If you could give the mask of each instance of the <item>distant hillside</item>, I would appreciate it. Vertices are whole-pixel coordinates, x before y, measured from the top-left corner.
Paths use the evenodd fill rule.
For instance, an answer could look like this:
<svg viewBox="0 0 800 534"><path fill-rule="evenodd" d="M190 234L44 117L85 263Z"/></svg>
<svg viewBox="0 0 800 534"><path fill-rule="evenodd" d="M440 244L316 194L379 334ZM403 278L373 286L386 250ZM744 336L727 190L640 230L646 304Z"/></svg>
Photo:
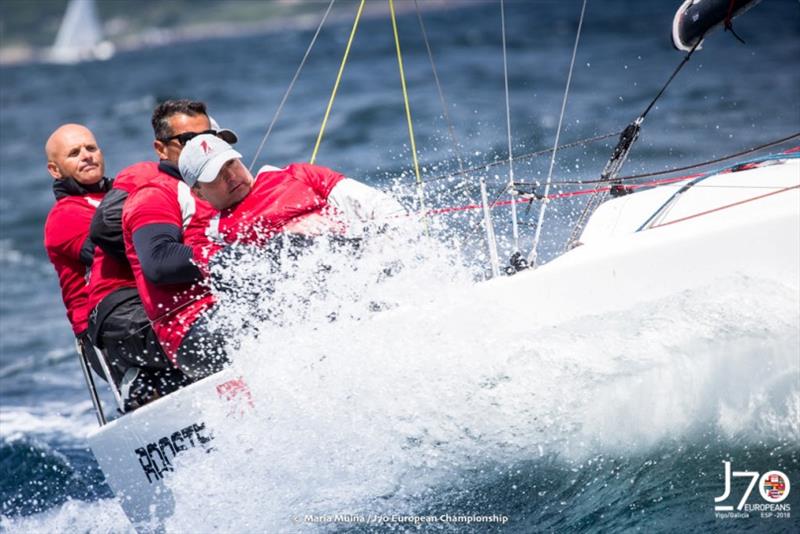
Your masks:
<svg viewBox="0 0 800 534"><path fill-rule="evenodd" d="M137 42L138 36L151 32L220 24L226 26L256 24L278 18L297 16L306 13L323 13L328 2L292 0L97 0L96 5L106 37L113 42L124 45ZM2 58L8 61L33 57L38 50L52 46L69 0L0 0L0 50ZM351 1L338 2L335 11L340 12L355 8Z"/></svg>
<svg viewBox="0 0 800 534"><path fill-rule="evenodd" d="M254 21L324 9L325 3L316 1L278 0L256 1L250 0L97 0L96 6L108 37L112 39L154 28L169 28L216 21L229 23ZM69 0L1 0L0 47L17 46L45 47L52 44Z"/></svg>
<svg viewBox="0 0 800 534"><path fill-rule="evenodd" d="M329 0L95 0L105 37L121 49L126 49L163 44L175 40L195 39L204 37L233 35L249 31L254 32L277 27L291 20L307 25L316 23L329 4ZM69 0L0 0L0 64L16 63L34 60L47 48L53 44ZM330 19L349 19L356 13L358 0L337 0ZM419 0L419 7L425 10L451 7L487 0ZM366 3L365 17L388 12L388 2L371 0ZM395 0L397 12L406 12L415 10L415 3L410 0Z"/></svg>

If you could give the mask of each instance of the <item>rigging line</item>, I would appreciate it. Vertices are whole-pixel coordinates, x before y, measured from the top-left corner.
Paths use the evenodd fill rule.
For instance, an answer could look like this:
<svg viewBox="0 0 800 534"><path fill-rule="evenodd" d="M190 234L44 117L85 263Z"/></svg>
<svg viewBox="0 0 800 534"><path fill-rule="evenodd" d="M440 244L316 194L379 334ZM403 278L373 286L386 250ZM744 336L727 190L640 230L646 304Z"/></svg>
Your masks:
<svg viewBox="0 0 800 534"><path fill-rule="evenodd" d="M676 219L668 222L656 224L648 227L647 229L651 229L670 225L692 219L712 213L758 200L760 200L774 195L800 188L800 185L795 185L776 190L760 195L735 202L715 208L696 213L691 215Z"/></svg>
<svg viewBox="0 0 800 534"><path fill-rule="evenodd" d="M504 158L499 160L481 164L466 168L464 170L437 176L423 180L423 183L429 183L441 180L453 178L473 172L485 170L490 168L507 164L508 160ZM560 150L594 142L617 136L621 133L621 130L583 139L561 145L557 148ZM554 149L549 148L519 155L514 158L516 162L529 159L550 153Z"/></svg>
<svg viewBox="0 0 800 534"><path fill-rule="evenodd" d="M784 138L754 147L732 154L698 163L664 170L625 176L616 178L615 181L628 181L655 176L657 176L690 170L736 158L745 155L756 152L782 144L786 142L800 137L800 131ZM577 185L603 183L607 180L596 179L594 180L582 180L558 182L559 185Z"/></svg>
<svg viewBox="0 0 800 534"><path fill-rule="evenodd" d="M365 4L365 0L361 0L352 28L338 72L336 80L329 100L312 155L310 159L310 163L314 163L327 123L338 88L342 77L343 71L349 55L350 49L356 33L361 15Z"/></svg>
<svg viewBox="0 0 800 534"><path fill-rule="evenodd" d="M800 131L786 137L721 157L685 166L662 170L619 177L614 180L622 182L657 176L661 176L694 169L721 162L758 152L765 149L774 147L795 139L800 138ZM507 164L506 159L487 163L465 169L463 173L457 172L438 176L427 179L423 183L429 183L440 180L453 178L462 174L484 170L493 167ZM604 135L584 139L561 145L557 148L560 150L615 136L622 132L612 132ZM594 184L604 183L608 180L598 179L591 180L567 180L554 182L554 186ZM553 148L549 148L514 157L518 161L527 158L537 157L552 152ZM533 182L517 181L516 186L540 186L539 182ZM507 190L503 188L503 193Z"/></svg>
<svg viewBox="0 0 800 534"><path fill-rule="evenodd" d="M505 0L500 0L501 14L502 45L505 98L505 104L507 128L508 151L509 181L508 179L511 201L515 200L517 192L514 185L513 159L510 114L510 105L507 63L506 38L506 32L504 6ZM512 208L511 212L512 222L512 232L515 252L519 251L519 234L516 207L516 202L512 202Z"/></svg>
<svg viewBox="0 0 800 534"><path fill-rule="evenodd" d="M497 206L500 199L506 192L508 189L509 185L505 184L500 191L496 195L492 201L486 209L490 211ZM481 221L471 224L471 226L468 230L467 236L471 236L474 232L480 228ZM435 210L429 210L431 215L437 214ZM505 201L504 204L511 204L511 201ZM515 203L519 203L520 201L518 198Z"/></svg>
<svg viewBox="0 0 800 534"><path fill-rule="evenodd" d="M430 63L446 123L456 157L460 174L464 172L463 158L453 124L449 115L447 103L441 85L426 30L418 3L418 0L414 0L415 9ZM496 237L491 217L491 210L488 204L485 178L480 176L480 185L487 244L493 276L499 276L499 260L496 243Z"/></svg>
<svg viewBox="0 0 800 534"><path fill-rule="evenodd" d="M297 69L281 101L255 154L249 167L251 172L267 140L270 135L275 124L280 115L285 104L298 78L301 71L305 64L327 18L336 0L331 0L327 8Z"/></svg>
<svg viewBox="0 0 800 534"><path fill-rule="evenodd" d="M425 208L421 177L420 173L410 108L407 90L401 51L393 0L389 0L390 11L396 49L404 103L410 141L414 168L416 178L418 195L419 199L420 211L424 218Z"/></svg>
<svg viewBox="0 0 800 534"><path fill-rule="evenodd" d="M791 190L800 188L800 184L796 185L786 186L761 187L757 186L730 186L742 189L759 189L769 191L755 196L747 200L766 197ZM479 204L468 204L466 205L445 207L430 209L429 215L446 215L454 213L477 210L482 208ZM561 199L574 197L583 195L592 194L598 191L607 191L611 187L605 186L597 189L591 189L566 193L555 193L550 196L550 199ZM667 187L671 186L676 187L686 188L686 184L676 183L668 183L665 185L660 185L661 182L657 181L652 183L639 184L632 187L639 189L647 187ZM725 187L727 186L701 185L694 185L691 189L700 188L706 188ZM505 206L510 205L510 200L505 200L498 205ZM517 200L518 204L527 200ZM741 201L733 204L738 205ZM642 228L648 225L644 224ZM685 181L682 177L680 180Z"/></svg>
<svg viewBox="0 0 800 534"><path fill-rule="evenodd" d="M601 174L601 180L618 184L617 177L628 157L633 145L638 139L642 123L647 115L679 72L686 64L702 41L704 33L674 70L664 85L642 113L623 130L617 145ZM608 190L590 197L584 208L575 223L565 246L565 250L569 250L577 241L579 236L592 213L604 202L608 195Z"/></svg>
<svg viewBox="0 0 800 534"><path fill-rule="evenodd" d="M658 93L653 99L642 114L638 117L642 122L646 116L657 101L662 95L678 73L689 60L695 51L700 45L705 34L703 34L697 42L686 55L679 65L676 68Z"/></svg>
<svg viewBox="0 0 800 534"><path fill-rule="evenodd" d="M434 79L443 111L443 116L446 122L451 140L453 144L459 168L459 172L464 172L463 161L463 157L460 150L458 140L456 136L455 129L448 113L447 103L441 85L424 23L418 4L418 0L414 0L417 16L431 66Z"/></svg>
<svg viewBox="0 0 800 534"><path fill-rule="evenodd" d="M568 99L569 90L573 73L576 56L583 24L587 0L583 0L582 7L575 39L567 81L563 97L559 120L553 149L551 154L551 158L544 193L544 198L547 199L552 181L552 176L565 110ZM527 260L529 265L535 268L537 260L537 250L541 234L542 225L548 201L544 200L541 204L535 230L532 248Z"/></svg>
<svg viewBox="0 0 800 534"><path fill-rule="evenodd" d="M480 209L482 207L477 204L470 204L462 206L454 206L430 209L429 213L433 215L439 215L457 212ZM604 187L570 192L560 192L551 194L549 199L561 199L590 194L603 190L609 190L608 186ZM648 187L661 187L663 183L665 187L679 181L686 181L685 177L663 180L640 184L631 186L637 189ZM543 200L538 198L531 199L518 199L517 203L536 201ZM512 201L506 200L496 204L499 206L509 206ZM775 190L784 188L781 186L765 188L763 189ZM721 186L694 186L697 187L723 187ZM676 184L681 188L685 184ZM749 188L746 185L741 188Z"/></svg>

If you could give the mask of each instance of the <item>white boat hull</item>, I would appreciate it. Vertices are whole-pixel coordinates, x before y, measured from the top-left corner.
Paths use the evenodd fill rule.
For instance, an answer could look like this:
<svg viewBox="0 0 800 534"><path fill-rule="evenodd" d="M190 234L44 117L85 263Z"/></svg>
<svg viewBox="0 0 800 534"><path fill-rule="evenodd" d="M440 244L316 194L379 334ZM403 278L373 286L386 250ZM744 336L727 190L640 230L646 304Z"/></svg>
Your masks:
<svg viewBox="0 0 800 534"><path fill-rule="evenodd" d="M164 485L164 479L174 468L174 457L184 451L197 448L213 451L213 430L207 426L204 414L216 404L235 413L251 404L250 393L242 379L228 369L193 384L166 397L155 401L100 428L89 436L89 444L112 489L126 514L134 524L141 523L158 524L160 520L170 516L173 510L173 502L170 492Z"/></svg>
<svg viewBox="0 0 800 534"><path fill-rule="evenodd" d="M775 281L793 291L800 291L800 159L791 159L766 166L707 177L673 198L692 179L614 199L603 204L591 218L582 235L581 245L539 268L478 285L470 297L479 310L500 306L528 309L527 321L557 324L589 309L595 314L624 309L638 302L650 301L727 277L746 277ZM204 412L211 402L238 410L251 399L245 384L229 369L150 404L97 430L90 438L91 448L125 511L134 522L159 521L172 513L172 498L162 482L172 468L171 459L184 448L213 447L213 429L205 427ZM537 311L530 313L530 304L536 302ZM441 303L443 317L448 304Z"/></svg>

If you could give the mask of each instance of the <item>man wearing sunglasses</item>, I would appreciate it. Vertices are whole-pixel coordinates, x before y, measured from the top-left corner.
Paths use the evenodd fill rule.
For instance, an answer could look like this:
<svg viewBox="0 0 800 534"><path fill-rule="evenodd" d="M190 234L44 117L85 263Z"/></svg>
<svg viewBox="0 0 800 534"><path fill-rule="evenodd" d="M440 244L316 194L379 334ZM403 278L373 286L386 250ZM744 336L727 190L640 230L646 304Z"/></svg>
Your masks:
<svg viewBox="0 0 800 534"><path fill-rule="evenodd" d="M154 147L160 162L140 162L121 171L115 180L114 187L101 204L93 220L90 234L98 245L89 290L89 303L93 311L90 321L90 333L95 344L105 350L112 367L124 374L121 388L127 411L174 390L190 381L172 362L160 344L150 321L158 327L164 319L159 315L170 313L159 293L153 294L153 285L165 280L170 284L190 284L198 278L198 273L182 243L182 230L193 217L202 217L210 208L202 202L199 206L182 183L177 161L184 144L193 137L202 133L216 134L234 144L238 139L234 132L222 129L209 117L204 102L172 99L161 104L154 110L152 121L155 136ZM123 216L130 211L135 212L131 220L139 221L142 232L136 232L142 254L130 259L123 236ZM140 189L147 189L142 198L159 197L152 204L132 201ZM158 217L153 217L153 207Z"/></svg>
<svg viewBox="0 0 800 534"><path fill-rule="evenodd" d="M125 251L142 304L155 334L170 362L174 365L176 352L189 326L198 315L210 305L210 298L199 283L204 277L193 260L192 249L184 243L189 224L210 217L214 211L210 204L193 196L188 185L183 182L177 166L177 161L185 143L195 136L205 133L227 138L235 142L237 136L231 131L214 128L203 102L185 100L175 100L162 103L153 111L152 124L155 136L154 148L160 160L158 164L148 164L155 169L130 192L122 211L122 232Z"/></svg>

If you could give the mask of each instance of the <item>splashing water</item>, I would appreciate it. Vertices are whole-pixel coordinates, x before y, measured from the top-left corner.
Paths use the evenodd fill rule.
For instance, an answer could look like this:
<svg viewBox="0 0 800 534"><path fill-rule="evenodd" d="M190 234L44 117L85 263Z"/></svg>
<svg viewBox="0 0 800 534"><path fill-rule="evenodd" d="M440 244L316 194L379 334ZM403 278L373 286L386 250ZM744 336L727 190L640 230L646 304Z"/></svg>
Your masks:
<svg viewBox="0 0 800 534"><path fill-rule="evenodd" d="M239 339L234 363L252 389L255 407L238 419L219 411L207 420L216 433L216 454L185 454L168 484L175 496L176 511L166 524L170 532L201 529L295 531L298 515L410 513L457 501L466 489L489 485L527 463L585 468L594 461L597 474L606 474L605 457L649 455L674 442L760 443L795 450L800 435L798 373L797 289L772 281L730 277L644 302L616 303L617 309L598 313L592 296L538 306L533 292L508 300L500 289L511 279L475 286L472 273L456 255L430 241L405 248L389 237L365 243L357 253L332 252L330 243L317 243L299 257L283 258L281 277L267 276L263 253L249 251L225 269L226 291L219 295L219 321L242 325L261 313L262 320ZM270 281L254 291L253 280ZM282 313L268 316L278 306Z"/></svg>

